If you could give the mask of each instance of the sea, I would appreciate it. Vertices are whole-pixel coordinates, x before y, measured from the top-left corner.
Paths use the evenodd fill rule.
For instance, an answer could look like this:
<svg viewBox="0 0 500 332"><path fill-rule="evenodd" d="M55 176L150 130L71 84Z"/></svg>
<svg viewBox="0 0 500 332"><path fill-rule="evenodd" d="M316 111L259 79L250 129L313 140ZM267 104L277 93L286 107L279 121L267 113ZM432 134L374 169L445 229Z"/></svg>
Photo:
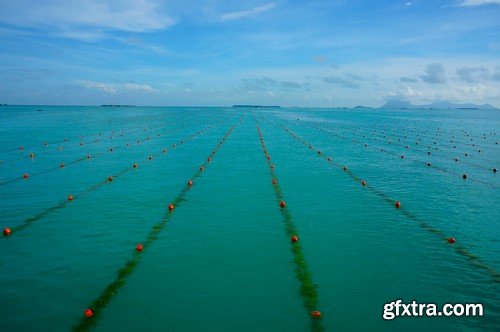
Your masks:
<svg viewBox="0 0 500 332"><path fill-rule="evenodd" d="M0 106L0 226L5 234L0 236L0 331L318 331L500 331L500 173L500 111L469 109L454 110L352 109L239 107L130 107L38 106ZM455 316L422 315L393 305L399 299L402 304L449 305L481 304L483 316L468 316L458 308Z"/></svg>

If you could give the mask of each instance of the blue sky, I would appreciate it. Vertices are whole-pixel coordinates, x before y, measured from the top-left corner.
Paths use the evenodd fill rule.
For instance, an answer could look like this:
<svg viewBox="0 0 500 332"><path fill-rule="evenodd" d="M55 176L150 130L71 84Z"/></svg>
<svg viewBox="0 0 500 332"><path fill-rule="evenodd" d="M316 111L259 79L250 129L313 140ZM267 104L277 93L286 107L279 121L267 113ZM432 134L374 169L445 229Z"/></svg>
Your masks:
<svg viewBox="0 0 500 332"><path fill-rule="evenodd" d="M17 104L49 104L90 105L97 104L178 105L227 105L246 103L292 106L379 106L389 99L402 99L421 104L443 99L458 102L490 103L500 108L500 0L393 1L321 0L230 1L90 0L16 0L0 1L0 103Z"/></svg>

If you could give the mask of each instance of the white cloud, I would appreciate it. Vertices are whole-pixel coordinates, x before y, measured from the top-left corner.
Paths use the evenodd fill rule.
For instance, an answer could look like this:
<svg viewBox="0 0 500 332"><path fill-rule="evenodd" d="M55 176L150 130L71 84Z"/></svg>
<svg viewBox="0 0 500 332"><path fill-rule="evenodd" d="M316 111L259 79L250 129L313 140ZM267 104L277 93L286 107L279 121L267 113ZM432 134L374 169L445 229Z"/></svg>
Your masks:
<svg viewBox="0 0 500 332"><path fill-rule="evenodd" d="M219 19L222 21L228 21L248 17L274 9L277 6L276 3L271 2L264 5L258 6L255 7L249 10L238 11L234 12L230 12L220 15Z"/></svg>
<svg viewBox="0 0 500 332"><path fill-rule="evenodd" d="M148 32L166 29L176 23L173 19L163 14L163 9L157 0L50 0L43 1L32 0L18 0L14 1L0 1L0 23L26 28L39 28L46 29L57 36L89 41L104 38L105 32L112 31L141 32Z"/></svg>
<svg viewBox="0 0 500 332"><path fill-rule="evenodd" d="M149 85L143 85L135 83L116 84L91 81L87 80L79 80L75 82L80 85L89 90L95 90L103 92L107 94L114 94L118 92L139 92L154 93L158 91Z"/></svg>
<svg viewBox="0 0 500 332"><path fill-rule="evenodd" d="M464 1L460 1L458 5L461 6L468 7L472 7L484 5L488 5L493 4L500 5L500 0L462 0Z"/></svg>
<svg viewBox="0 0 500 332"><path fill-rule="evenodd" d="M123 87L125 90L134 91L142 91L152 93L157 91L149 85L143 85L132 83L127 83L123 85Z"/></svg>
<svg viewBox="0 0 500 332"><path fill-rule="evenodd" d="M76 83L90 90L95 90L104 92L108 94L113 94L117 91L115 87L111 84L104 83L98 82L88 81L82 80L84 81L77 81Z"/></svg>

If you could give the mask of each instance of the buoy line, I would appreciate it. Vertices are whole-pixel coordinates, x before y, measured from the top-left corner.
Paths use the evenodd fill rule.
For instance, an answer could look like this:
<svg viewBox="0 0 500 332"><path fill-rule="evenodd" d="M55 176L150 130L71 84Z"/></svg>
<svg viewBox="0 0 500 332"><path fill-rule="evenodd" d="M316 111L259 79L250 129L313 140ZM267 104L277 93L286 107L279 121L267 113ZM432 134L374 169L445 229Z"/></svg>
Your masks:
<svg viewBox="0 0 500 332"><path fill-rule="evenodd" d="M91 155L89 153L86 157L82 157L67 163L63 163L52 167L47 169L38 171L27 176L25 175L29 173L24 173L24 175L8 180L0 181L0 185L5 185L22 180L34 175L36 176L48 173L61 168L61 165L64 164L63 167L76 164L82 161L100 156L107 154L104 152L99 152ZM167 133L172 134L184 130L183 128L178 130L164 132L152 137L159 137ZM120 146L108 149L107 150L108 152L112 152L118 149L122 149L132 143L126 143L125 146ZM145 138L137 141L138 143L150 140L151 139ZM30 158L35 158L36 154L30 152Z"/></svg>
<svg viewBox="0 0 500 332"><path fill-rule="evenodd" d="M8 234L4 234L4 238L11 235L24 229L30 225L46 216L55 211L65 207L68 204L74 200L88 193L96 190L102 187L106 184L113 181L134 169L138 168L138 163L133 163L131 167L127 167L114 175L110 176L104 180L97 183L87 188L78 194L74 195L70 194L67 199L61 201L55 205L48 208L31 217L26 218L22 223L18 225L11 228L6 227L3 229L8 229ZM215 124L204 128L190 135L183 139L178 140L176 143L182 142L185 143L191 140L207 131L211 128L220 124ZM68 199L70 195L72 198Z"/></svg>
<svg viewBox="0 0 500 332"><path fill-rule="evenodd" d="M402 207L402 203L393 199L383 192L373 186L368 184L365 180L361 179L346 166L343 166L335 161L330 157L326 156L322 153L314 153L318 156L325 160L330 164L334 165L341 169L355 181L362 184L363 187L380 197L394 207L401 211L402 215L415 222L423 229L430 233L438 236L443 243L447 243L451 245L457 253L467 258L469 262L487 272L492 278L495 283L500 283L500 275L496 270L485 263L477 256L470 252L467 248L460 244L456 244L456 238L448 236L442 231L437 229ZM273 126L278 126L284 130L294 139L301 143L312 151L316 151L310 143L301 138L291 130L284 126L276 124L266 118L262 118Z"/></svg>
<svg viewBox="0 0 500 332"><path fill-rule="evenodd" d="M302 251L299 241L298 231L292 220L292 215L286 207L286 203L284 199L274 165L271 160L259 123L254 114L252 113L261 145L266 161L277 201L279 205L286 233L290 240L290 248L293 255L293 261L295 265L295 275L300 284L300 294L302 298L304 306L308 312L311 322L311 331L322 331L323 327L321 323L321 313L318 309L318 293L316 285L312 282L312 277L307 264L304 253Z"/></svg>
<svg viewBox="0 0 500 332"><path fill-rule="evenodd" d="M168 206L168 210L164 215L161 221L154 225L151 229L146 239L135 247L133 257L126 262L118 271L115 280L108 284L104 290L84 311L83 317L77 325L73 327L73 331L87 331L93 327L102 314L102 310L106 307L124 284L126 279L134 270L143 254L154 242L167 223L175 213L175 209L179 207L185 199L184 197L188 191L192 189L191 185L186 185ZM212 152L209 158L213 158L222 146L227 140L236 126L232 125L218 143ZM203 174L205 168L210 163L207 159L198 169L189 181L194 181ZM241 117L238 126L243 118Z"/></svg>
<svg viewBox="0 0 500 332"><path fill-rule="evenodd" d="M378 142L385 142L385 139L391 146L399 146L403 149L403 145L406 150L411 150L429 154L429 150L434 151L439 151L444 152L449 151L442 148L439 148L435 146L423 146L428 149L426 150L416 147L414 143L410 143L402 141L400 137L396 137L398 144L387 136L383 136L383 140L376 137L372 133L371 137L361 133L362 137L367 139L371 139ZM329 134L341 138L348 139L340 134L329 131L330 127L320 126L315 122L310 124L319 128L316 128ZM463 160L463 158L455 158L455 162L458 162L470 165L479 168L483 170L491 171L495 168L490 168L470 162ZM495 162L489 159L484 158L476 155L475 158L481 159L482 161L493 164ZM443 155L439 154L438 153L438 158L444 160L451 161ZM461 153L457 152L456 155L468 155L468 153ZM364 144L354 139L350 138L349 139L357 143ZM483 151L477 145L475 151ZM460 144L464 144L457 141L454 143ZM354 132L359 135L358 131ZM390 152L385 149L384 150L386 152ZM455 148L456 144L452 147ZM405 135L404 139L407 139ZM422 146L421 144L416 146ZM394 153L394 154L399 156L398 154ZM450 146L450 151L452 151ZM337 128L337 132L339 131Z"/></svg>
<svg viewBox="0 0 500 332"><path fill-rule="evenodd" d="M412 157L407 157L403 155L394 153L390 151L385 148L375 148L370 145L362 143L354 139L351 139L344 136L339 135L328 130L322 128L316 125L311 125L314 129L336 137L351 141L364 147L375 151L384 153L395 156L401 159L406 159L407 161L411 161L415 163L426 165L427 167L431 167L431 169L454 176L458 179L460 178L464 179L464 180L468 178L466 173L459 174L459 173L451 171L445 168L433 165L431 162L425 162ZM497 186L491 183L487 182L474 178L468 180L474 182L493 188L498 188Z"/></svg>

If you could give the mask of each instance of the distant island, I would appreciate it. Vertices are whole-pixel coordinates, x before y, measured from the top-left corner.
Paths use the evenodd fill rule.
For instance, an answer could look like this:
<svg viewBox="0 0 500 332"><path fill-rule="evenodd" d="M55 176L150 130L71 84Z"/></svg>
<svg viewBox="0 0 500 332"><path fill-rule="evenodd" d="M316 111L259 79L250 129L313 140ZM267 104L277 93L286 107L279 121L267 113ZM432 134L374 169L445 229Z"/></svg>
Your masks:
<svg viewBox="0 0 500 332"><path fill-rule="evenodd" d="M281 108L281 106L273 105L234 105L231 107L240 108Z"/></svg>
<svg viewBox="0 0 500 332"><path fill-rule="evenodd" d="M497 109L496 107L490 104L485 104L479 105L471 103L458 104L447 101L436 101L430 104L420 105L413 105L411 102L403 100L389 100L387 103L380 107L380 109L467 109L471 110L478 109L476 110L493 109Z"/></svg>
<svg viewBox="0 0 500 332"><path fill-rule="evenodd" d="M103 107L136 107L136 105L127 105L111 104L104 104L100 106Z"/></svg>

